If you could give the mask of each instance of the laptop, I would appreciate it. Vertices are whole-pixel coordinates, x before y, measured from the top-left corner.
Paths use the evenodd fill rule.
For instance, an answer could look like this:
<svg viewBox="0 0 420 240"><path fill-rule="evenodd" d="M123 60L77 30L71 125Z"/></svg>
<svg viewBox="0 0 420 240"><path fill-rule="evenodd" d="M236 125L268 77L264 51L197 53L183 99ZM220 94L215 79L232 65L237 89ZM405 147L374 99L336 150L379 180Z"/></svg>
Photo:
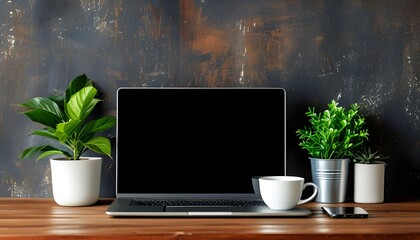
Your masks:
<svg viewBox="0 0 420 240"><path fill-rule="evenodd" d="M282 88L189 88L169 87L165 88L141 87L122 87L117 90L116 161L116 197L106 211L107 215L115 217L257 217L274 216L278 217L307 216L311 214L309 210L299 207L285 211L275 211L268 208L263 202L257 190L253 187L252 178L256 176L279 175L286 175L286 141L285 137L286 117L286 91Z"/></svg>

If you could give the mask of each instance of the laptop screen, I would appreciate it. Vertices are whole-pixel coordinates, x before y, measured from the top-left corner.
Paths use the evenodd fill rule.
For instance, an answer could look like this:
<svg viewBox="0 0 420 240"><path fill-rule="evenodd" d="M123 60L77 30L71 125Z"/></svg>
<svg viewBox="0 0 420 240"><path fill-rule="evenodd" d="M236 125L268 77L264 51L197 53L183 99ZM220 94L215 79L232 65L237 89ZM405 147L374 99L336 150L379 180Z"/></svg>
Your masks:
<svg viewBox="0 0 420 240"><path fill-rule="evenodd" d="M118 88L117 97L117 194L145 194L180 193L185 194L202 193L207 194L230 193L253 193L251 177L255 176L270 175L285 175L285 104L286 98L284 89L279 88L128 88Z"/></svg>

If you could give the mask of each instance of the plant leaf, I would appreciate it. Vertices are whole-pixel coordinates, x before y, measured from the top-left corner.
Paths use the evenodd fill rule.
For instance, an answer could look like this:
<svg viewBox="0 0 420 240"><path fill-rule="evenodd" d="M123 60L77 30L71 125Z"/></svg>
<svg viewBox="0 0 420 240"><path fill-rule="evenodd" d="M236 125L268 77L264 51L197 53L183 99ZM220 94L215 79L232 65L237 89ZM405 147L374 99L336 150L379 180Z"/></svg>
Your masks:
<svg viewBox="0 0 420 240"><path fill-rule="evenodd" d="M48 98L40 97L36 97L31 99L27 100L21 104L20 105L20 106L32 109L42 109L53 114L59 118L61 119L65 119L65 115L63 111L60 108L57 103Z"/></svg>
<svg viewBox="0 0 420 240"><path fill-rule="evenodd" d="M111 158L111 147L110 140L107 138L100 136L93 138L87 142L83 144L86 147L95 152L100 154L104 154Z"/></svg>
<svg viewBox="0 0 420 240"><path fill-rule="evenodd" d="M39 155L36 160L38 160L50 155L57 154L63 155L69 157L67 156L71 156L67 153L68 152L62 151L50 145L40 145L42 146L31 147L26 149L20 154L20 158L23 159L29 158L39 154Z"/></svg>
<svg viewBox="0 0 420 240"><path fill-rule="evenodd" d="M105 131L115 126L116 124L116 120L114 116L107 116L96 120L90 121L82 130L80 134L81 135L81 139L85 134L92 134Z"/></svg>
<svg viewBox="0 0 420 240"><path fill-rule="evenodd" d="M49 138L56 140L60 140L56 137L54 130L53 132L53 129L43 129L41 130L35 130L32 132L32 136L33 135L41 136Z"/></svg>
<svg viewBox="0 0 420 240"><path fill-rule="evenodd" d="M53 101L47 98L36 97L26 101L19 105L29 109L28 111L22 112L27 116L33 121L50 127L55 128L56 125L61 122L66 121L66 117L64 113L57 104Z"/></svg>
<svg viewBox="0 0 420 240"><path fill-rule="evenodd" d="M44 158L48 156L55 155L62 155L68 157L70 156L64 152L60 150L57 149L55 150L46 151L39 155L36 160L37 161Z"/></svg>
<svg viewBox="0 0 420 240"><path fill-rule="evenodd" d="M76 93L71 96L70 99L65 106L65 110L69 117L69 118L74 120L78 119L83 121L91 112L95 106L100 100L98 99L93 99L96 95L97 91L93 86L89 86L82 89Z"/></svg>
<svg viewBox="0 0 420 240"><path fill-rule="evenodd" d="M76 78L71 81L66 91L66 102L69 102L71 96L79 91L83 88L89 86L93 86L93 82L84 74L77 76Z"/></svg>
<svg viewBox="0 0 420 240"><path fill-rule="evenodd" d="M62 122L62 119L59 118L55 115L42 109L32 109L22 113L24 114L33 121L52 128L55 128L58 123Z"/></svg>
<svg viewBox="0 0 420 240"><path fill-rule="evenodd" d="M65 142L66 139L70 137L72 137L73 133L80 127L80 120L70 120L70 121L63 123L58 124L57 127L55 134L55 135L61 142Z"/></svg>

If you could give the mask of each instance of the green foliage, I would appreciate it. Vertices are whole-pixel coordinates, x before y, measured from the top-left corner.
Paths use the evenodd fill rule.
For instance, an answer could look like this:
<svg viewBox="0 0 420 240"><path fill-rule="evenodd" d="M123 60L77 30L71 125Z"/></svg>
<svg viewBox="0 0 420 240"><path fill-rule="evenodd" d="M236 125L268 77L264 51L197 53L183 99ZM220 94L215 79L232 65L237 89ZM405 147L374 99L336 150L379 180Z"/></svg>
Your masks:
<svg viewBox="0 0 420 240"><path fill-rule="evenodd" d="M57 95L48 98L40 97L35 97L24 102L18 105L25 108L24 114L31 120L44 126L44 128L32 131L31 135L41 136L61 145L64 149L57 148L49 144L27 148L21 152L20 158L24 159L37 156L36 161L51 155L61 155L68 159L77 160L89 149L97 153L111 157L111 144L108 138L96 135L115 126L116 120L114 116L107 116L94 120L89 120L89 117L96 105L102 100L95 98L97 94L97 90L93 85L92 81L84 74L77 77L71 81L65 93L65 96Z"/></svg>
<svg viewBox="0 0 420 240"><path fill-rule="evenodd" d="M328 159L352 158L353 152L363 144L364 140L368 140L368 130L364 128L365 124L365 119L358 113L359 107L357 104L352 104L348 111L343 107L338 106L339 104L332 100L327 109L321 113L316 113L314 108L309 107L309 111L305 113L309 120L310 126L302 129L298 129L296 133L300 140L299 146L307 150L310 155L315 158Z"/></svg>
<svg viewBox="0 0 420 240"><path fill-rule="evenodd" d="M385 163L383 161L390 158L389 156L385 156L378 153L380 152L376 151L372 153L371 148L369 147L363 146L365 147L362 147L355 153L353 157L354 157L353 162L363 164L383 163Z"/></svg>

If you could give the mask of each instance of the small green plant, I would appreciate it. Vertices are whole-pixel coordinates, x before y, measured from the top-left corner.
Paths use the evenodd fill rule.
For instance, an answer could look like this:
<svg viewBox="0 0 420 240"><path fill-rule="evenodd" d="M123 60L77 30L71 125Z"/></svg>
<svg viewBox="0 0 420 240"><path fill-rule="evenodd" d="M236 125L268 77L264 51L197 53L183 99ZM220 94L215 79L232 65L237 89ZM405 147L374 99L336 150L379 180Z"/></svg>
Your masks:
<svg viewBox="0 0 420 240"><path fill-rule="evenodd" d="M353 156L353 162L363 164L369 164L380 163L384 163L383 161L390 158L389 156L380 155L378 151L372 152L370 147L363 146L365 147L361 147Z"/></svg>
<svg viewBox="0 0 420 240"><path fill-rule="evenodd" d="M314 108L309 107L309 110L305 113L309 120L310 126L302 129L298 129L296 133L300 140L299 146L307 150L310 155L314 158L329 159L351 158L353 154L368 138L368 130L364 128L365 126L365 119L359 113L359 106L353 103L348 111L343 107L338 106L339 104L333 100L328 105L328 109L320 113L316 113Z"/></svg>
<svg viewBox="0 0 420 240"><path fill-rule="evenodd" d="M35 97L26 101L18 105L26 109L23 113L31 120L45 126L41 129L32 131L32 135L43 137L51 140L50 143L56 142L64 149L60 149L50 144L31 147L24 150L20 153L20 158L24 159L37 156L36 161L51 155L60 155L70 160L79 160L82 155L89 149L97 153L111 157L111 146L109 138L102 136L96 136L97 134L105 131L115 126L116 120L114 116L107 116L94 120L90 120L89 117L98 102L103 101L95 97L97 94L97 89L93 86L93 82L84 74L77 77L71 81L64 95L54 95L47 98L43 97Z"/></svg>

